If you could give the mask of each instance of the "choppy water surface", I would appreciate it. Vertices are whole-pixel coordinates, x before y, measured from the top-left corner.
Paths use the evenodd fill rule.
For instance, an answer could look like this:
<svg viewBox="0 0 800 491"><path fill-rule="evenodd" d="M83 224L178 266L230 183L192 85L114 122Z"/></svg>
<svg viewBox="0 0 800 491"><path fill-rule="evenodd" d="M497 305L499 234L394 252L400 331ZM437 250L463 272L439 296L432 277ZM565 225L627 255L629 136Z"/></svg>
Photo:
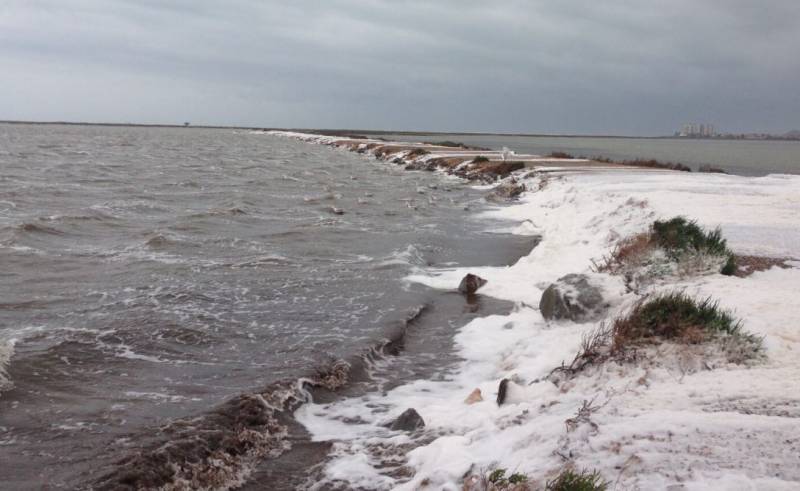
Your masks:
<svg viewBox="0 0 800 491"><path fill-rule="evenodd" d="M5 386L0 397L0 480L7 488L78 487L106 471L144 436L170 419L201 414L232 396L264 387L275 380L298 377L333 360L353 358L389 335L391 328L427 303L433 313L431 324L406 343L407 362L390 372L433 373L445 363L453 320L471 313L461 299L403 284L402 278L414 268L448 264L501 264L512 261L533 247L529 240L485 232L490 225L471 218L484 204L482 193L451 179L433 173L411 172L355 154L264 135L222 130L0 125L0 358ZM291 472L304 472L296 461Z"/></svg>
<svg viewBox="0 0 800 491"><path fill-rule="evenodd" d="M775 173L800 174L800 141L762 141L641 138L616 138L478 135L429 135L425 136L391 135L390 138L405 141L440 141L444 139L455 140L473 145L495 149L507 147L520 153L546 155L552 152L566 152L576 156L603 157L618 160L630 160L640 158L683 163L695 169L706 164L720 168L731 174L751 176L761 176Z"/></svg>

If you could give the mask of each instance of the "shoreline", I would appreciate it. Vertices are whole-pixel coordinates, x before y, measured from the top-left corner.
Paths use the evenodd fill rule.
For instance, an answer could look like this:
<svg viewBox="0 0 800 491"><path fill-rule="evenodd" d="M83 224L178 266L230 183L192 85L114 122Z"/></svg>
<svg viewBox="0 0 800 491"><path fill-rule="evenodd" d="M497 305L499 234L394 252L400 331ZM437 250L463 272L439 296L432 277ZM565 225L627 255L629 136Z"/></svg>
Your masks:
<svg viewBox="0 0 800 491"><path fill-rule="evenodd" d="M461 363L441 380L417 381L371 397L325 403L308 403L295 414L317 441L333 441L337 456L324 467L328 482L376 489L459 488L468 484L465 479L491 469L506 469L526 475L533 490L566 468L597 470L606 481L644 489L664 488L703 489L736 485L785 490L800 481L789 456L800 437L787 395L800 394L800 365L793 354L800 346L790 295L800 283L797 219L800 202L793 192L800 178L781 174L761 178L586 166L585 162L556 163L530 161L534 164L503 174L494 189L513 179L525 187L516 204L483 214L488 217L516 223L516 234L543 236L540 245L509 268L436 268L409 277L407 281L451 291L466 272L489 280L478 294L517 303L511 315L477 319L455 333ZM600 322L618 319L644 298L672 291L717 300L722 308L733 309L745 328L764 339L765 360L748 365L714 362L709 366L693 365L667 351L645 363L609 362L559 388L541 378L572 357L586 335ZM671 273L638 291L630 291L621 277L592 270L594 265L624 240L642 232L655 220L684 215L710 228L720 225L735 254L787 258L781 267L769 261L747 277L725 276L711 270ZM597 282L609 305L604 316L586 322L545 320L536 305L546 287L569 272L584 274ZM412 406L427 423L422 433L406 434L388 431L381 423ZM382 152L378 158L421 169L413 147ZM392 144L336 143L339 138L303 135L299 138L365 152ZM476 388L484 399L468 405L464 399ZM389 447L378 453L371 447L381 441L401 451L394 455ZM341 425L343 415L359 418L360 425ZM477 173L475 181L495 181L491 173ZM435 165L433 169L447 172L459 166ZM387 407L386 413L370 411L370 406Z"/></svg>
<svg viewBox="0 0 800 491"><path fill-rule="evenodd" d="M283 464L288 464L285 469L296 469L298 462L309 459L324 446L308 441L291 414L312 395L315 400L335 397L339 394L357 394L360 386L372 383L369 374L374 368L408 349L409 340L408 331L421 327L425 328L427 339L431 340L431 318L440 319L447 310L447 323L463 318L463 325L474 312L462 311L463 298L431 291L425 294L433 304L433 312L415 311L396 319L391 315L381 322L379 339L362 350L352 350L342 363L332 359L330 365L309 366L295 378L280 379L269 385L250 388L211 407L168 420L154 435L144 431L130 443L113 464L89 473L80 481L83 486L93 485L98 489L112 489L125 483L134 483L147 487L192 485L223 489L257 481L246 478L252 472L255 480L286 471L277 468ZM517 237L507 237L514 244L480 256L476 263L511 264L536 246L534 238L522 240ZM486 298L482 306L473 306L486 314L507 313L513 306L509 303ZM435 176L427 176L419 181L436 183L431 189L451 188L452 181ZM297 446L297 452L283 453L288 445ZM395 375L393 383L406 382L404 376ZM446 189L450 199L463 194ZM190 449L183 444L189 440L196 442ZM360 159L354 157L355 168L361 168ZM399 277L393 275L398 281L409 272L405 270ZM412 196L420 191L411 187ZM480 193L470 191L473 199ZM389 171L389 175L396 176L398 171ZM459 206L457 216L464 215ZM356 213L355 209L348 209L346 213ZM415 263L408 261L407 265L413 268ZM284 475L282 479L297 477Z"/></svg>
<svg viewBox="0 0 800 491"><path fill-rule="evenodd" d="M491 136L514 137L555 138L640 139L671 140L691 141L695 140L706 141L800 141L800 138L790 138L775 136L760 138L721 137L683 137L672 135L654 135L646 136L634 135L550 133L512 133L453 131L385 130L347 129L301 128L285 128L243 125L224 125L204 124L190 125L162 123L126 123L104 122L54 121L0 120L0 124L19 125L55 125L78 126L133 127L175 128L222 129L264 131L279 131L294 132L332 136L344 136L350 134L381 135L424 136L430 135L453 136Z"/></svg>
<svg viewBox="0 0 800 491"><path fill-rule="evenodd" d="M474 181L492 183L499 179L504 179L520 171L542 172L546 173L570 171L625 171L633 169L652 172L672 171L668 169L637 166L614 162L597 161L589 158L561 157L552 157L529 154L518 154L512 151L499 151L448 142L442 142L448 144L399 142L359 137L337 136L272 130L264 132L269 135L292 138L309 143L325 145L357 153L371 155L379 160L405 166L406 170L442 171L448 174Z"/></svg>

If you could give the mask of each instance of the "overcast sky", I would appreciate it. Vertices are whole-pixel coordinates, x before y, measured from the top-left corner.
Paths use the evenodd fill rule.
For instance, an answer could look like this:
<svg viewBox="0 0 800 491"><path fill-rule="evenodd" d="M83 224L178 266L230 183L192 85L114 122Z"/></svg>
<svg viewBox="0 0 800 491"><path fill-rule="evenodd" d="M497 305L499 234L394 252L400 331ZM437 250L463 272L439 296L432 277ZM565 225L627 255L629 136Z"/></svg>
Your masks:
<svg viewBox="0 0 800 491"><path fill-rule="evenodd" d="M656 135L671 133L683 122L710 122L723 131L784 131L800 127L800 0L317 0L0 0L0 119L213 124L288 127Z"/></svg>

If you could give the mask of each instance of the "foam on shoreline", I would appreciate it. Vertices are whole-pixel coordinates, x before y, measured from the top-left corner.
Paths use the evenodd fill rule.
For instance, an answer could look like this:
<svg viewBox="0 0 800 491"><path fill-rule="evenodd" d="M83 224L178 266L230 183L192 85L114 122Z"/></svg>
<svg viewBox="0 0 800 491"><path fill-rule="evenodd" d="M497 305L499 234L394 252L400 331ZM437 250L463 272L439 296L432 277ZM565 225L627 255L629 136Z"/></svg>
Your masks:
<svg viewBox="0 0 800 491"><path fill-rule="evenodd" d="M800 280L800 176L772 175L761 178L631 170L611 173L599 168L566 173L562 167L547 174L517 176L528 190L517 204L487 212L485 216L516 224L516 234L542 234L541 244L511 267L426 269L407 280L450 291L468 271L489 280L479 294L517 302L515 313L476 319L455 333L455 344L462 361L434 380L420 380L380 393L323 404L310 403L297 410L296 418L308 428L316 441L333 440L333 455L324 470L326 484L373 489L462 489L464 476L494 467L527 474L535 485L542 485L565 466L599 470L605 479L625 489L662 489L675 484L681 489L797 489L800 478L797 456L800 434L796 418L800 417L800 331L794 299ZM693 296L718 298L722 307L732 310L748 331L763 337L768 360L754 366L726 365L693 371L679 362L656 367L612 364L561 387L537 381L575 354L583 335L598 323L545 322L537 308L542 291L555 279L569 273L590 273L599 280L612 306L607 319L624 312L641 297L625 289L621 278L592 272L592 266L625 237L644 231L655 220L682 214L709 228L720 226L734 253L789 258L789 269L774 268L743 278L713 274L679 277L652 285L642 294L682 290ZM392 431L383 425L412 406L426 422L425 430L414 434ZM503 406L495 402L499 381L504 378L515 381ZM587 401L595 409L572 429L565 425ZM463 401L477 387L485 400L469 405ZM337 138L301 135L303 140L332 143Z"/></svg>
<svg viewBox="0 0 800 491"><path fill-rule="evenodd" d="M588 169L620 170L630 168L623 165L598 162L582 158L543 157L538 155L519 154L508 150L499 151L462 145L458 146L450 142L443 144L429 143L397 142L359 136L331 136L315 134L273 130L265 133L272 135L291 138L311 143L326 145L372 156L378 159L404 166L408 170L442 171L446 173L471 180L492 183L498 178L504 178L518 171L536 169L541 171L554 170L569 170L576 171Z"/></svg>

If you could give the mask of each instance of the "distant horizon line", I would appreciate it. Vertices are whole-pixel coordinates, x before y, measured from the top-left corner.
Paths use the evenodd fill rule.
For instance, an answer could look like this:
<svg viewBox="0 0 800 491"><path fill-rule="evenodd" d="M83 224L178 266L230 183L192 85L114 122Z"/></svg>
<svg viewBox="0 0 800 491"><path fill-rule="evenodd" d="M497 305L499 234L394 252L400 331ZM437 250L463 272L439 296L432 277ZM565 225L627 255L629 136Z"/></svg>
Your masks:
<svg viewBox="0 0 800 491"><path fill-rule="evenodd" d="M344 136L358 133L380 135L388 135L392 134L408 136L443 135L490 136L531 137L586 138L629 139L675 139L686 140L709 139L725 139L725 136L707 137L683 137L675 135L660 135L640 136L612 134L547 133L511 133L484 131L437 131L403 130L354 129L340 128L299 128L252 126L202 124L134 123L63 121L5 120L0 120L0 124L43 125L93 126L116 127L133 127L219 129L270 131L278 131L315 132L332 136ZM740 134L758 134L769 135L765 133L750 132Z"/></svg>
<svg viewBox="0 0 800 491"><path fill-rule="evenodd" d="M431 131L409 130L391 130L332 128L299 128L231 125L194 124L138 123L89 122L71 121L42 121L20 120L0 120L0 124L51 125L128 127L179 128L222 129L311 132L328 133L334 136L339 135L360 133L382 135L393 134L411 136L438 135L508 136L521 137L605 138L657 139L662 138L675 138L674 135L648 136L614 135L609 134L545 133L512 133L477 131Z"/></svg>

